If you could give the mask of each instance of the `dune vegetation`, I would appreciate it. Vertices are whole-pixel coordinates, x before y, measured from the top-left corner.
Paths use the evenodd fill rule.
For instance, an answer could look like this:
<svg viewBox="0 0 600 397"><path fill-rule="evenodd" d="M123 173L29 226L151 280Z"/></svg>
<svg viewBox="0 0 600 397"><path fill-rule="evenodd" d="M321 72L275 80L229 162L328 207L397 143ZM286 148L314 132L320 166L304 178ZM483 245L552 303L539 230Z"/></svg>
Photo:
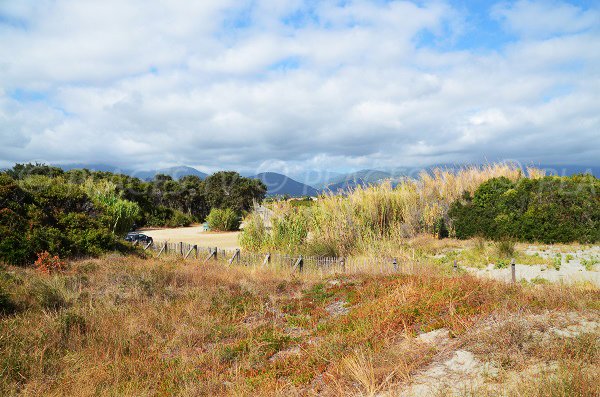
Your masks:
<svg viewBox="0 0 600 397"><path fill-rule="evenodd" d="M247 219L240 240L243 248L255 251L278 251L302 253L308 255L329 256L376 255L403 256L407 239L416 238L421 235L431 235L439 238L454 237L462 238L483 237L487 239L552 243L557 242L573 242L592 243L600 241L600 181L591 175L567 177L544 176L543 171L533 168L523 171L509 164L492 164L482 167L468 167L457 171L440 169L422 173L418 179L407 179L394 186L390 183L359 187L346 194L325 194L309 207L297 207L285 202L274 205L271 231L266 228L261 217L251 214Z"/></svg>
<svg viewBox="0 0 600 397"><path fill-rule="evenodd" d="M409 274L325 274L308 270L301 274L258 266L230 266L217 262L206 264L169 257L157 259L114 255L99 259L75 261L45 272L31 268L7 267L0 270L0 395L63 395L80 396L103 395L257 395L398 395L436 390L437 395L505 395L506 391L523 396L592 396L600 392L599 290L583 284L569 287L560 285L512 284L478 279L467 274L444 274L425 264ZM428 380L426 373L441 373L441 379Z"/></svg>

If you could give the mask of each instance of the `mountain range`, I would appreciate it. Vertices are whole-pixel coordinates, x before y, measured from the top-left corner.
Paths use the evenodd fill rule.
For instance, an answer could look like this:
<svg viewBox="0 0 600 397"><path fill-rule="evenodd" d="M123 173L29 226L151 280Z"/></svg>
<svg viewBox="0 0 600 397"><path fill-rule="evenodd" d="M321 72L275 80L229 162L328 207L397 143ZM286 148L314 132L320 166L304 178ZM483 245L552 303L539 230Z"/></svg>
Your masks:
<svg viewBox="0 0 600 397"><path fill-rule="evenodd" d="M289 196L293 197L314 196L324 192L331 192L336 193L348 191L360 186L365 186L379 183L385 180L390 180L393 186L408 177L417 177L419 172L423 170L428 171L437 167L451 169L462 168L458 165L437 165L424 168L399 168L387 171L367 169L346 174L324 171L308 171L294 174L294 179L284 174L272 172L265 172L254 175L246 174L247 177L263 181L267 187L267 196ZM153 170L129 170L105 164L70 164L59 166L65 170L84 168L99 171L105 171L125 174L145 180L152 180L156 174L171 175L175 180L188 175L194 175L203 180L209 175L192 167L184 166L178 166ZM547 170L549 174L560 175L569 175L588 172L600 178L600 167L571 165L538 165L537 167Z"/></svg>

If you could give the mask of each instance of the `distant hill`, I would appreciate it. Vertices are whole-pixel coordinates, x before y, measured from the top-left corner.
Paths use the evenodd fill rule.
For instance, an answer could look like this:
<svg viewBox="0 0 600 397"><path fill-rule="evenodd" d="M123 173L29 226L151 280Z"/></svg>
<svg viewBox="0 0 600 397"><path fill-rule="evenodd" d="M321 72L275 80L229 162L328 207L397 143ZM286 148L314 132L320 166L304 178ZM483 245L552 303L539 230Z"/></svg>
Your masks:
<svg viewBox="0 0 600 397"><path fill-rule="evenodd" d="M338 192L351 190L359 186L363 187L366 186L379 183L385 180L390 179L395 180L394 175L388 172L376 170L362 170L357 172L341 176L333 179L323 187L322 191L330 191L334 193Z"/></svg>
<svg viewBox="0 0 600 397"><path fill-rule="evenodd" d="M108 172L118 173L135 177L144 180L152 180L156 174L170 175L174 179L179 179L185 176L192 175L198 176L200 179L204 179L209 175L194 168L186 166L178 166L154 170L138 170L124 169L114 166L103 164L69 164L65 165L57 165L64 170L81 169L85 168L90 170Z"/></svg>
<svg viewBox="0 0 600 397"><path fill-rule="evenodd" d="M252 178L261 180L267 187L267 195L271 196L282 195L288 195L293 197L308 196L317 196L319 192L317 189L292 179L285 175L272 172L265 172L249 177Z"/></svg>
<svg viewBox="0 0 600 397"><path fill-rule="evenodd" d="M591 166L569 165L536 165L536 167L546 170L548 174L555 175L564 176L568 176L576 174L586 173L590 173L596 177L600 179L600 166Z"/></svg>
<svg viewBox="0 0 600 397"><path fill-rule="evenodd" d="M209 175L194 168L186 166L176 166L174 167L166 168L162 169L145 171L140 171L130 174L144 180L152 180L154 176L159 174L168 175L172 177L177 180L183 177L191 175L199 177L200 179L204 179Z"/></svg>
<svg viewBox="0 0 600 397"><path fill-rule="evenodd" d="M310 186L318 190L321 189L335 179L338 179L345 174L326 170L308 170L306 171L299 171L292 173L287 174L295 180Z"/></svg>

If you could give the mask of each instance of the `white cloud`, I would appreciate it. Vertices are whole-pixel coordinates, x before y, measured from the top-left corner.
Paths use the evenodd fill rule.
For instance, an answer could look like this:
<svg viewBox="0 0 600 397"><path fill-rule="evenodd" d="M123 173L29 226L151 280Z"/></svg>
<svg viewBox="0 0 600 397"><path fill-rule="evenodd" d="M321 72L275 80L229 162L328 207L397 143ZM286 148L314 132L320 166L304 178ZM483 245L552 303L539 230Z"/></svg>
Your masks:
<svg viewBox="0 0 600 397"><path fill-rule="evenodd" d="M505 3L496 5L493 10L493 15L502 21L510 30L519 35L530 38L544 38L558 34L571 34L593 29L597 31L600 27L600 10L594 9L585 11L574 5L565 2L548 0L528 1L521 0L513 4Z"/></svg>
<svg viewBox="0 0 600 397"><path fill-rule="evenodd" d="M151 167L180 163L208 170L227 168L246 170L325 168L389 167L503 158L549 162L597 164L600 157L600 36L596 22L597 10L584 10L561 3L522 3L495 6L493 15L526 39L491 49L485 54L467 49L444 49L418 44L423 30L441 39L459 34L464 15L445 3L435 2L420 6L407 2L352 1L342 6L334 2L262 1L144 2L140 0L95 2L59 0L0 5L0 12L13 23L0 25L0 156L6 163L39 159L54 162L86 162ZM42 99L11 98L16 90L42 93ZM528 31L522 25L532 14L541 13Z"/></svg>

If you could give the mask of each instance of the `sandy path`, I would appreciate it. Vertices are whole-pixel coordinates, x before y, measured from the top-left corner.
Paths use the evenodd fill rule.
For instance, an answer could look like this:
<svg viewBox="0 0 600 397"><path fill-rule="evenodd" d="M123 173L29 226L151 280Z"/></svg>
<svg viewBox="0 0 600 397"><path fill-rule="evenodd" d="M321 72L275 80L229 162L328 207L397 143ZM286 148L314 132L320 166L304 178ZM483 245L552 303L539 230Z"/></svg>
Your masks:
<svg viewBox="0 0 600 397"><path fill-rule="evenodd" d="M152 237L157 242L165 241L174 242L182 242L196 244L202 247L217 247L221 249L232 249L239 248L238 238L239 232L204 232L201 226L193 226L191 227L174 228L164 229L152 229L140 230L145 234Z"/></svg>
<svg viewBox="0 0 600 397"><path fill-rule="evenodd" d="M524 265L517 263L515 267L516 280L524 280L531 281L535 279L544 279L553 282L562 282L566 283L583 282L591 282L600 288L600 264L595 265L591 270L587 270L582 264L584 259L593 259L600 260L600 246L596 245L591 247L566 250L560 246L547 246L544 248L533 246L529 246L525 251L526 254L531 255L536 254L545 258L555 258L558 254L561 259L561 265L559 271L545 265ZM502 269L496 269L493 264L489 264L486 268L482 269L472 268L466 267L467 270L480 277L486 277L509 281L511 280L511 271L510 267Z"/></svg>

